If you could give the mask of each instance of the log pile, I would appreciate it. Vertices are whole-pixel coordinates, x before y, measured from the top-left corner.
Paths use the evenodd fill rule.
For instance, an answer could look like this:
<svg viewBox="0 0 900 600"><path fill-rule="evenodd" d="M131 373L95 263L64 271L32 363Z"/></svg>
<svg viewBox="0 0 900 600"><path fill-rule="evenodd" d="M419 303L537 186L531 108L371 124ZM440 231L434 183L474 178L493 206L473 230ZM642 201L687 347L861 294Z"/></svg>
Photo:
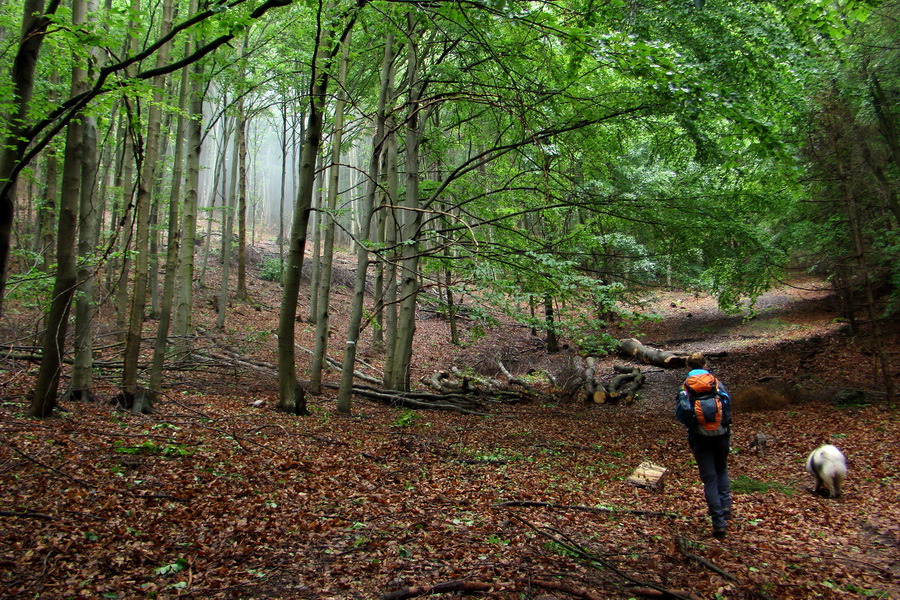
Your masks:
<svg viewBox="0 0 900 600"><path fill-rule="evenodd" d="M586 357L577 374L573 379L572 393L583 393L585 402L597 404L614 403L621 401L629 404L633 402L638 391L645 381L645 375L641 372L639 367L619 365L612 367L615 374L606 384L601 380L602 374L597 367L597 360L593 357Z"/></svg>
<svg viewBox="0 0 900 600"><path fill-rule="evenodd" d="M609 400L614 401L623 400L627 404L632 403L638 390L643 384L645 380L645 376L638 367L629 367L621 365L614 365L613 369L618 374L614 376L609 385Z"/></svg>

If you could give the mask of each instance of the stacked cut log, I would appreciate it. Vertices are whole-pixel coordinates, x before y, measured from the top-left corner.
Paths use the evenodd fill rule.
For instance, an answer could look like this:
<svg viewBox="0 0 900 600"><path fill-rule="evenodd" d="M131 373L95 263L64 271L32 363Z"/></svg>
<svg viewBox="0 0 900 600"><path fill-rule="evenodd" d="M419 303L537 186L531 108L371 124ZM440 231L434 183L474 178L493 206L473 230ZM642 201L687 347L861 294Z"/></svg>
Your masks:
<svg viewBox="0 0 900 600"><path fill-rule="evenodd" d="M586 402L603 403L608 399L609 394L603 383L597 379L596 360L594 357L588 357L584 360L586 365L581 376L584 383L584 389L586 396Z"/></svg>
<svg viewBox="0 0 900 600"><path fill-rule="evenodd" d="M643 384L645 380L645 376L638 367L631 367L620 365L614 365L613 369L618 375L614 376L608 387L609 400L615 402L622 400L627 404L632 403L638 390Z"/></svg>

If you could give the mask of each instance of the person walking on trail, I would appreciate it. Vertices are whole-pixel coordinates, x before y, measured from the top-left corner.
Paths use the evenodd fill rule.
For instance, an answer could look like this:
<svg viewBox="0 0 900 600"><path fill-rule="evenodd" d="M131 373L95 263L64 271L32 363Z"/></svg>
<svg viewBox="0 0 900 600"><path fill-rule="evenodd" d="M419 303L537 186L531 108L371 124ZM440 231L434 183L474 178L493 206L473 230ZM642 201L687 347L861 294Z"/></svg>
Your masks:
<svg viewBox="0 0 900 600"><path fill-rule="evenodd" d="M726 520L731 518L732 500L727 464L731 438L731 398L725 386L706 369L706 357L701 353L692 353L687 360L687 366L692 369L687 375L677 396L675 418L687 428L688 441L697 465L713 527L713 536L719 539L726 538Z"/></svg>

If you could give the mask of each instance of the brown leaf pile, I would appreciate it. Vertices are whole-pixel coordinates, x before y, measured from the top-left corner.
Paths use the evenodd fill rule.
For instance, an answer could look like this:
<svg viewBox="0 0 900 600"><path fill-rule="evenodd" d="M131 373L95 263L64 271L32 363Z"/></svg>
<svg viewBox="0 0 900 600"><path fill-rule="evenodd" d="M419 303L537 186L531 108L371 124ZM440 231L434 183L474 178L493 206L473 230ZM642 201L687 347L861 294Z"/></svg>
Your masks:
<svg viewBox="0 0 900 600"><path fill-rule="evenodd" d="M683 340L682 347L729 351L712 366L733 389L773 375L808 393L786 409L737 414L730 470L735 487L735 514L726 541L713 540L700 485L681 428L672 418L673 396L682 374L644 367L648 383L633 406L591 405L576 401L534 405L488 404L488 418L427 411L413 413L357 399L352 417L337 417L329 394L310 398L311 417L293 417L276 412L275 381L249 371L232 376L183 374L149 417L118 411L105 402L66 404L67 411L42 422L23 417L31 371L5 370L0 423L0 598L109 598L362 599L424 596L504 599L676 597L719 598L900 598L898 438L900 418L881 404L848 408L832 407L824 393L850 384L874 390L870 358L861 353L858 341L834 334L826 307L790 312L801 299L787 298L755 321L730 321L709 307L689 309L698 327L674 318L646 329L648 341ZM519 347L541 363L526 330L502 329L463 349L448 346L445 323L432 318L419 324L417 370L421 373ZM843 500L827 500L811 495L803 464L809 451L825 441L838 445L847 454L850 472ZM669 469L663 493L626 485L625 478L644 460ZM231 314L237 337L248 338L242 324L278 317L238 306ZM761 430L771 441L764 457L747 450L751 436ZM700 300L681 296L674 309ZM802 340L822 335L813 350Z"/></svg>

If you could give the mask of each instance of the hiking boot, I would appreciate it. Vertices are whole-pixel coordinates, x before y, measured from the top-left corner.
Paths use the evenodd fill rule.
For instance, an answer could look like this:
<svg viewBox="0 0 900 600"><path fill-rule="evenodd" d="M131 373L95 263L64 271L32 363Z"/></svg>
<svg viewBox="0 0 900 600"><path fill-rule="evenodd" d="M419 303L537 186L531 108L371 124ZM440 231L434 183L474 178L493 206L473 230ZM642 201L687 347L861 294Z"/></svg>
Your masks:
<svg viewBox="0 0 900 600"><path fill-rule="evenodd" d="M713 537L717 539L725 539L726 537L726 528L724 527L718 527L713 529Z"/></svg>

